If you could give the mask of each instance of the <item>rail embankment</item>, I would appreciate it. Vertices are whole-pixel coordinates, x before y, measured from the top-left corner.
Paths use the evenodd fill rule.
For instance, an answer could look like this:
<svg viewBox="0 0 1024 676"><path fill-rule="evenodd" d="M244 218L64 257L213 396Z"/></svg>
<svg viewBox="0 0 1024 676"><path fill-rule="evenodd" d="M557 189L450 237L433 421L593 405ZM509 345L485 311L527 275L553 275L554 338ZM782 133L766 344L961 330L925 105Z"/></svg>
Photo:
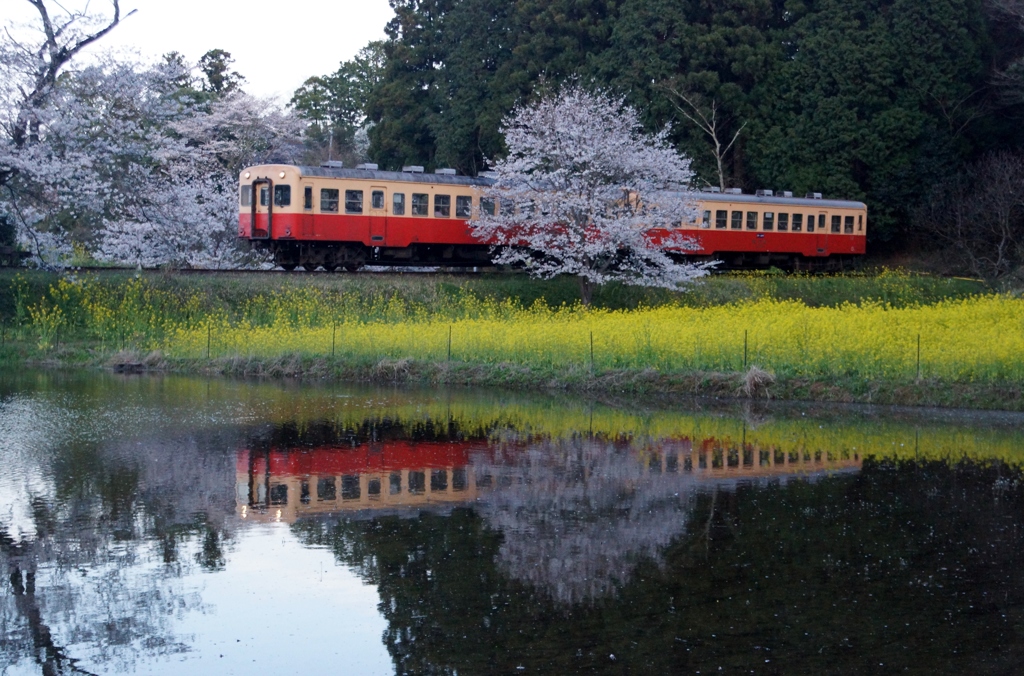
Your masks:
<svg viewBox="0 0 1024 676"><path fill-rule="evenodd" d="M23 274L7 278L0 358L7 362L143 370L211 372L242 376L286 376L367 381L437 383L620 393L853 401L1020 410L1024 407L1024 298L990 292L964 280L943 280L887 271L880 274L816 277L755 274L719 276L678 294L609 287L589 309L567 299L570 284L536 282L516 274L464 279L419 276L306 278L184 279L173 276L39 280Z"/></svg>

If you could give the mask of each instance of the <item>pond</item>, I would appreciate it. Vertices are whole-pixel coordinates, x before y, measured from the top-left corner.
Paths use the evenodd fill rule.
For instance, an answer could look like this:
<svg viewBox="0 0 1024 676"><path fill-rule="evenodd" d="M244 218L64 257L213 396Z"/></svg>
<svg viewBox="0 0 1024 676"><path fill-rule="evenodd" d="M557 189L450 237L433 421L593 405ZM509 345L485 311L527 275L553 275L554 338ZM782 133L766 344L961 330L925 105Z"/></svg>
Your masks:
<svg viewBox="0 0 1024 676"><path fill-rule="evenodd" d="M1010 673L1024 661L1024 418L1016 415L860 407L667 401L655 406L476 390L430 390L176 377L24 371L0 376L0 673L296 673L322 669L361 674L459 673Z"/></svg>

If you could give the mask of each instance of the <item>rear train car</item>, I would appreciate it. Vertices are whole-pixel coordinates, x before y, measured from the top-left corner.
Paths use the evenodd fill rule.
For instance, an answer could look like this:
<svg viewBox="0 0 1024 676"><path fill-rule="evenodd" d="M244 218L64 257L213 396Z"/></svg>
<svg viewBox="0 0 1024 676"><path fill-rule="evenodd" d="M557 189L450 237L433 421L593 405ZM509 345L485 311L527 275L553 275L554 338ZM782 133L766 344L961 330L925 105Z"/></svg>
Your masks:
<svg viewBox="0 0 1024 676"><path fill-rule="evenodd" d="M492 182L489 178L457 176L452 169L426 174L418 167L402 172L377 171L376 165L361 165L357 168L262 165L242 170L239 189L239 237L270 253L275 263L285 269L355 270L364 265L399 265L484 266L490 263L490 246L475 238L468 222L483 209L492 210L498 206L480 196ZM755 267L772 265L802 269L833 268L865 252L867 217L864 203L822 199L816 194L801 198L761 191L751 196L734 191L726 193L697 192L698 219L669 229L689 239L693 248L669 250L676 257L698 260L719 260L727 267ZM655 242L669 235L669 230L651 230Z"/></svg>

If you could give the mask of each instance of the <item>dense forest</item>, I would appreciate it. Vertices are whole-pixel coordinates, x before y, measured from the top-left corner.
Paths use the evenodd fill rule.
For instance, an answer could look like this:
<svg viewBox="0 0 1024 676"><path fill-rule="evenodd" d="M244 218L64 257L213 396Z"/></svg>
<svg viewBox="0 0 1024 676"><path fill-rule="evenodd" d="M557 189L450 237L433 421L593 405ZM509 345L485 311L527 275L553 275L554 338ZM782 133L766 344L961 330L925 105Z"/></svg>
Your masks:
<svg viewBox="0 0 1024 676"><path fill-rule="evenodd" d="M639 110L651 131L670 124L679 149L693 159L700 184L790 190L867 201L873 214L873 243L908 244L915 220L948 180L973 172L997 152L1018 151L1024 143L1024 2L1015 0L668 0L391 0L395 15L386 28L387 40L372 44L333 76L315 79L292 100L299 113L329 125L336 119L341 141L355 134L354 117L367 116L370 159L389 169L408 164L455 168L473 176L504 152L500 123L515 105L570 78L620 95Z"/></svg>

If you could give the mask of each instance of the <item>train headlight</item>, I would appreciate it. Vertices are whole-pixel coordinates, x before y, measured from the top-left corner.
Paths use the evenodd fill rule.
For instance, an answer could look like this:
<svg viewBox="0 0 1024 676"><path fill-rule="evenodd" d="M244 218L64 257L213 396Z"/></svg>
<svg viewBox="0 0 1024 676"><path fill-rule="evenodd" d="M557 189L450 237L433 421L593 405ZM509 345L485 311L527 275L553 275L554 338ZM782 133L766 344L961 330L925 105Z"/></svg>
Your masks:
<svg viewBox="0 0 1024 676"><path fill-rule="evenodd" d="M286 175L284 171L280 171L282 172L279 172L279 177L283 179L285 176Z"/></svg>
<svg viewBox="0 0 1024 676"><path fill-rule="evenodd" d="M244 177L244 178L249 179L251 175L251 173L249 172L245 172Z"/></svg>

